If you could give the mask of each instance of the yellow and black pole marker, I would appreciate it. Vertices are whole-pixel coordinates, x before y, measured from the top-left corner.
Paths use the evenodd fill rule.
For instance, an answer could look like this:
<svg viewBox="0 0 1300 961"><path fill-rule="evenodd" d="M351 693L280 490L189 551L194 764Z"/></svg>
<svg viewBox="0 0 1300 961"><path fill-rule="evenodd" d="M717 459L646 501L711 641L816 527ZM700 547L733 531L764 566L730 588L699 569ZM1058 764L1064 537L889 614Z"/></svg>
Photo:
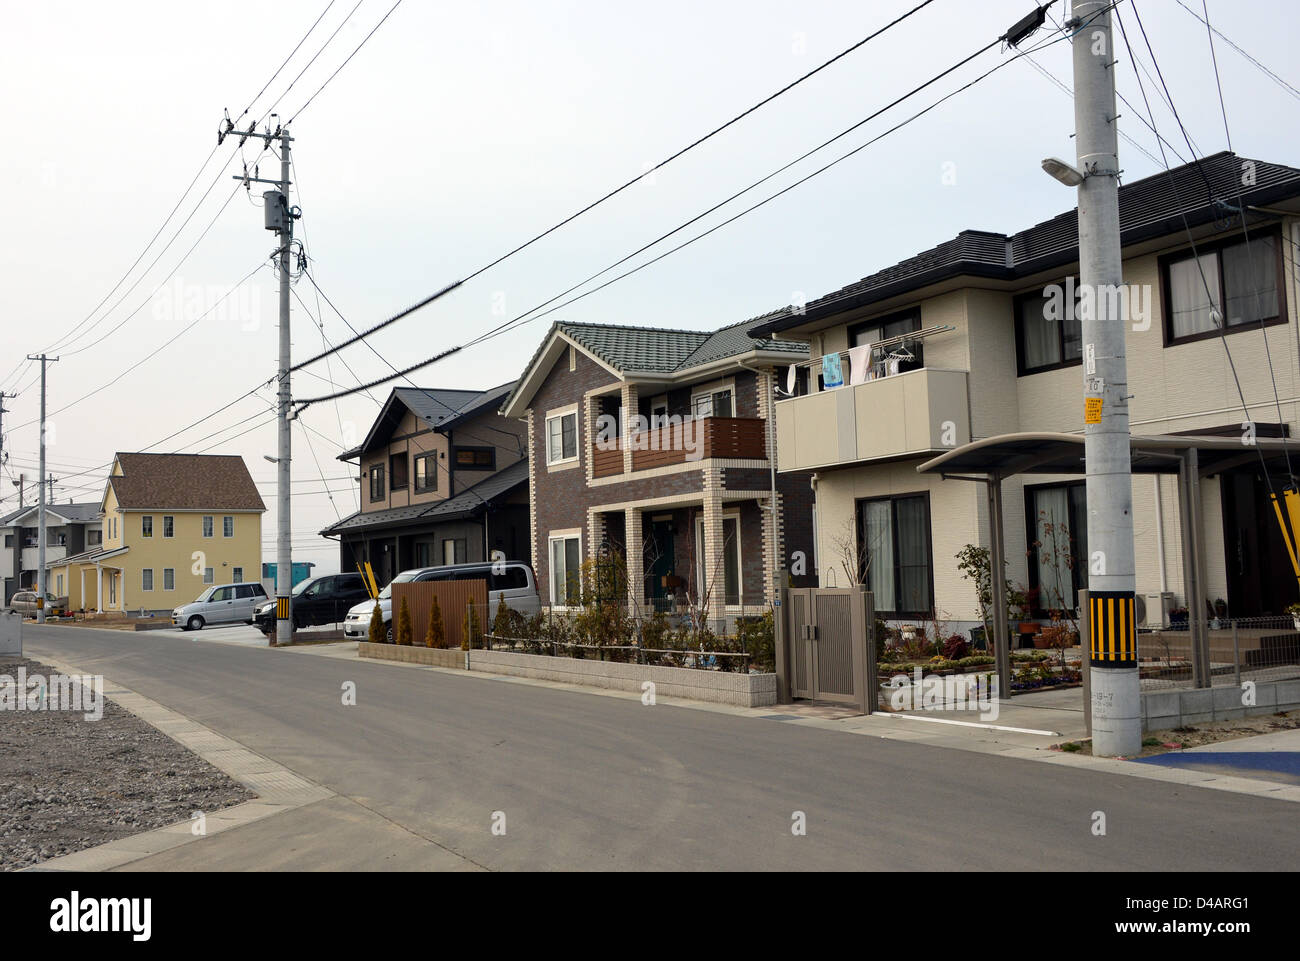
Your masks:
<svg viewBox="0 0 1300 961"><path fill-rule="evenodd" d="M1090 660L1091 666L1101 668L1133 668L1137 666L1136 638L1136 607L1134 594L1123 592L1089 592L1089 612Z"/></svg>
<svg viewBox="0 0 1300 961"><path fill-rule="evenodd" d="M288 620L290 616L290 598L286 596L278 596L276 599L276 617L277 621Z"/></svg>

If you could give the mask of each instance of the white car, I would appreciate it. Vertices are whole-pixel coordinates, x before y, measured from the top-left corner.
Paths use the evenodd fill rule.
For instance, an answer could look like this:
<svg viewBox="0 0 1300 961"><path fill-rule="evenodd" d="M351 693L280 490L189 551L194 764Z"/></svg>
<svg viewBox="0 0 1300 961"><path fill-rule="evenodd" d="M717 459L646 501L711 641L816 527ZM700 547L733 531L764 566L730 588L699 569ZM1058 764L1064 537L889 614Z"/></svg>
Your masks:
<svg viewBox="0 0 1300 961"><path fill-rule="evenodd" d="M368 635L369 627L375 604L379 604L387 641L392 643L392 584L422 581L468 579L482 579L488 582L489 608L487 624L494 620L499 600L503 594L509 608L527 617L537 613L541 607L534 574L530 565L516 561L507 561L498 565L491 562L479 562L409 570L400 573L380 592L378 601L368 600L356 605L349 610L344 622L344 635L349 639L364 640Z"/></svg>
<svg viewBox="0 0 1300 961"><path fill-rule="evenodd" d="M194 602L175 608L172 613L172 624L186 631L200 630L206 625L237 623L252 623L256 606L266 600L267 594L261 583L257 581L209 587Z"/></svg>

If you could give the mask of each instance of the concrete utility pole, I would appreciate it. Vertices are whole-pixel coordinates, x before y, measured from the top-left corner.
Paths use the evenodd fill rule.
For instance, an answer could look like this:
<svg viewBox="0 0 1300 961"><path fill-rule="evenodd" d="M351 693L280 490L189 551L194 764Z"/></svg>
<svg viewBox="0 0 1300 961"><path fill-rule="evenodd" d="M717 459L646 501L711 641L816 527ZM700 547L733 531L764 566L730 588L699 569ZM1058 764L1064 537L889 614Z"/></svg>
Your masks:
<svg viewBox="0 0 1300 961"><path fill-rule="evenodd" d="M1094 755L1133 756L1141 751L1141 702L1136 655L1134 531L1126 349L1128 301L1122 290L1123 279L1118 197L1119 174L1114 51L1109 0L1074 0L1066 30L1077 31L1073 45L1078 172L1084 174L1078 189L1080 283L1083 292L1082 319L1086 479L1088 515L1090 663Z"/></svg>
<svg viewBox="0 0 1300 961"><path fill-rule="evenodd" d="M46 572L45 568L47 539L46 527L46 371L48 363L57 362L59 358L50 358L43 354L38 355L28 355L28 360L38 360L41 365L40 388L40 429L39 452L38 551L37 587L38 597L37 622L44 624L46 617L46 613L44 601L46 593Z"/></svg>
<svg viewBox="0 0 1300 961"><path fill-rule="evenodd" d="M263 139L268 149L278 140L282 174L278 180L261 178L247 173L233 178L244 181L246 189L254 182L268 184L276 188L263 192L265 229L276 231L278 240L279 278L279 357L277 371L278 450L275 460L277 471L276 629L274 644L287 645L291 642L293 626L292 618L291 497L290 368L291 362L290 319L291 273L290 268L294 221L299 214L289 204L292 139L287 128L282 127L257 133L254 124L245 132L237 131L228 119L218 136L219 145L227 135L239 135L241 145L251 137Z"/></svg>

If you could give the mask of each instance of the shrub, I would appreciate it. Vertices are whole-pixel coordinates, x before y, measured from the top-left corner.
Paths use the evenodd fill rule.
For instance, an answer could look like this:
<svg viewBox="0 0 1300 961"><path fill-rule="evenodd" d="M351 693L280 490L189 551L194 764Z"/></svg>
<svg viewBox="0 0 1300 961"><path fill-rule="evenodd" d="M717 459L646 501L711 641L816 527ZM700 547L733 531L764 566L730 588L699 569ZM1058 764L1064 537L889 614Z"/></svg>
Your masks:
<svg viewBox="0 0 1300 961"><path fill-rule="evenodd" d="M410 646L413 642L413 634L412 625L408 603L405 595L401 601L395 636L396 644Z"/></svg>
<svg viewBox="0 0 1300 961"><path fill-rule="evenodd" d="M967 639L957 633L949 637L945 643L943 653L945 658L952 661L959 661L969 655L969 645Z"/></svg>
<svg viewBox="0 0 1300 961"><path fill-rule="evenodd" d="M737 623L738 649L751 655L747 663L744 658L728 658L724 660L736 662L735 670L743 673L747 668L740 665L752 665L760 671L771 672L775 670L774 612L768 609L760 617L743 619Z"/></svg>
<svg viewBox="0 0 1300 961"><path fill-rule="evenodd" d="M468 599L463 622L463 638L461 646L462 651L482 646L482 630L479 616L472 599Z"/></svg>
<svg viewBox="0 0 1300 961"><path fill-rule="evenodd" d="M369 625L368 640L371 643L386 643L387 639L380 604L376 601L372 613Z"/></svg>
<svg viewBox="0 0 1300 961"><path fill-rule="evenodd" d="M429 621L424 644L429 648L442 648L446 645L445 627L437 595L435 594L432 599L429 615Z"/></svg>

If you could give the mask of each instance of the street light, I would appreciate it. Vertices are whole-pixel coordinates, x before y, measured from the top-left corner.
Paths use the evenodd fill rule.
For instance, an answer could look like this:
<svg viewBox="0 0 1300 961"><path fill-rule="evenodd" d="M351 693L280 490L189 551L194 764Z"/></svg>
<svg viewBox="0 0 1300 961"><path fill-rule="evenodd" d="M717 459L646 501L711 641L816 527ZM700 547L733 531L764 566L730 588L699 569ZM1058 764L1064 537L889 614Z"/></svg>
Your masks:
<svg viewBox="0 0 1300 961"><path fill-rule="evenodd" d="M1068 187L1078 187L1083 183L1087 175L1072 165L1058 158L1046 158L1041 163L1043 170L1059 182Z"/></svg>

